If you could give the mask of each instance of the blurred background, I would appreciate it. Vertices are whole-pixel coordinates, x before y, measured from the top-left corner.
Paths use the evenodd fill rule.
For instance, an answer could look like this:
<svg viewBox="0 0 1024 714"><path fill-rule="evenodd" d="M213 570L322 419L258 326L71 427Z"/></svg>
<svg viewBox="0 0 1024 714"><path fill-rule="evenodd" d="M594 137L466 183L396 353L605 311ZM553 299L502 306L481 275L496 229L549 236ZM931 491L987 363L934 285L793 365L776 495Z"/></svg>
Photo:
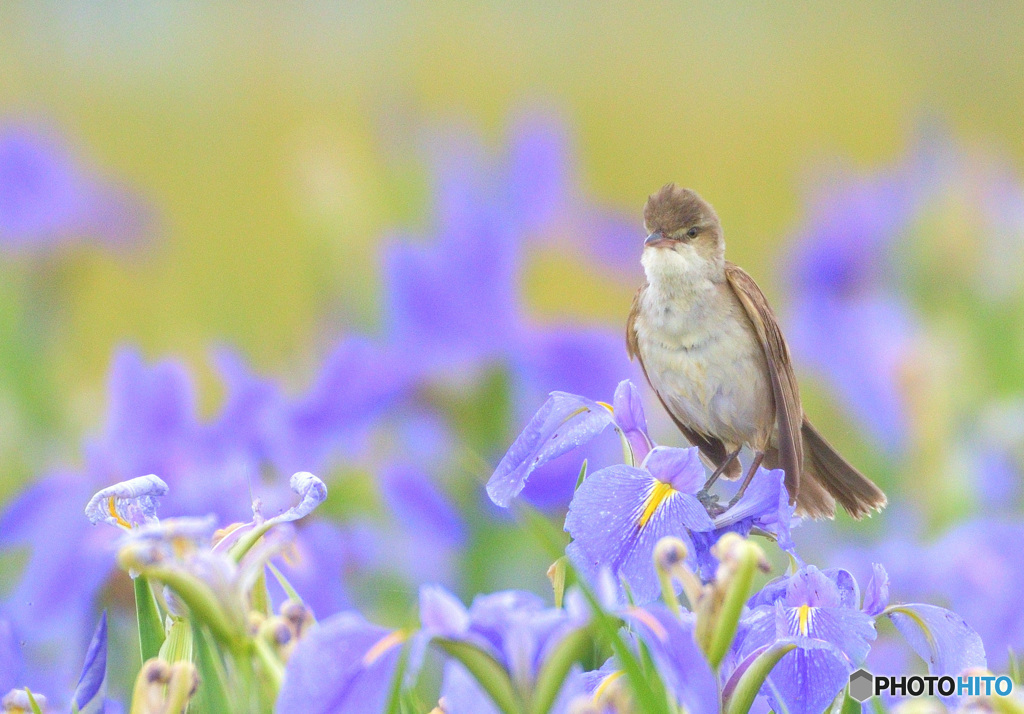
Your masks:
<svg viewBox="0 0 1024 714"><path fill-rule="evenodd" d="M135 670L130 587L113 571L112 536L90 528L81 513L91 492L122 478L157 472L172 488L161 514L216 512L225 522L248 519L251 494L273 509L289 502L286 477L299 468L318 472L333 489L320 520L302 530L292 573L323 615L354 605L390 624L408 618L419 582L442 581L463 597L506 586L547 592L543 551L483 497L482 484L526 420L554 388L607 401L620 379L643 380L625 358L622 326L640 279L641 209L648 194L670 180L695 188L716 207L725 227L729 258L748 269L772 300L790 337L808 412L839 449L890 492L891 507L869 521L804 525L796 540L808 562L849 568L865 580L874 561L889 567L895 597L950 605L983 634L994 670L1024 643L1024 612L1014 599L1023 579L1019 490L1024 453L1024 70L1024 8L1015 3L700 4L550 3L243 4L10 2L0 6L0 674L0 691L24 682L59 702L69 694L96 614L111 608L114 642L124 649L114 694L122 694ZM581 461L579 453L553 465L527 492L558 524ZM647 390L656 439L682 445ZM872 655L897 672L908 666L883 641ZM593 468L619 448L611 436L590 455Z"/></svg>

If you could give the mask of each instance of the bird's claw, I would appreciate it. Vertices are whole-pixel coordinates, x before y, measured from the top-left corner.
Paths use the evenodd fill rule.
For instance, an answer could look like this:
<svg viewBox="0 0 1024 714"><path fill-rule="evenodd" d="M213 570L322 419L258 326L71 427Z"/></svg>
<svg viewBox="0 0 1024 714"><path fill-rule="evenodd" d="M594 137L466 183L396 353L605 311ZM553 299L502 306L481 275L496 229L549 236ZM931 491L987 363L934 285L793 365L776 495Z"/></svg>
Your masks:
<svg viewBox="0 0 1024 714"><path fill-rule="evenodd" d="M712 518L716 517L728 509L724 507L719 503L719 498L717 494L710 493L707 489L703 489L695 495Z"/></svg>

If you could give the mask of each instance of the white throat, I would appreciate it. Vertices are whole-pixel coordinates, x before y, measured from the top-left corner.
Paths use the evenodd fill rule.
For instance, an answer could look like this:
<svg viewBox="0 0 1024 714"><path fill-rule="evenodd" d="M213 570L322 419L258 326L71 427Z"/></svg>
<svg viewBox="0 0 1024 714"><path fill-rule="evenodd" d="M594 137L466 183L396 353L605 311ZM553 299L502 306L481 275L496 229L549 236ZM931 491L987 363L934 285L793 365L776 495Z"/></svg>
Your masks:
<svg viewBox="0 0 1024 714"><path fill-rule="evenodd" d="M681 244L672 248L658 247L649 247L644 250L641 261L650 288L664 297L671 298L709 289L721 281L724 274L724 266L722 260L710 260L698 253L692 246Z"/></svg>

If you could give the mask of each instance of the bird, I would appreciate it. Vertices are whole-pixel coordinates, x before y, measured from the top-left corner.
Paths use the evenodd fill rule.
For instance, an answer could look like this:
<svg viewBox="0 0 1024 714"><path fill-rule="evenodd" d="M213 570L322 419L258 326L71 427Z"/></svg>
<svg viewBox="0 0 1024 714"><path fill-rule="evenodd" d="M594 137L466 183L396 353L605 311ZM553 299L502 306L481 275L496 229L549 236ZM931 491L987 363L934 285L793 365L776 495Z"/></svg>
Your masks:
<svg viewBox="0 0 1024 714"><path fill-rule="evenodd" d="M756 281L740 267L726 260L723 230L715 210L694 191L669 183L647 199L643 214L646 233L641 261L646 280L634 296L626 327L626 344L630 359L638 359L647 381L676 425L713 471L701 492L705 505L717 512L727 510L741 498L760 466L784 469L784 485L797 515L818 519L835 517L836 501L857 520L886 506L886 496L874 483L843 458L805 416L788 347L776 317ZM737 479L741 474L740 451L745 446L754 454L739 489L724 510L709 490L719 477Z"/></svg>

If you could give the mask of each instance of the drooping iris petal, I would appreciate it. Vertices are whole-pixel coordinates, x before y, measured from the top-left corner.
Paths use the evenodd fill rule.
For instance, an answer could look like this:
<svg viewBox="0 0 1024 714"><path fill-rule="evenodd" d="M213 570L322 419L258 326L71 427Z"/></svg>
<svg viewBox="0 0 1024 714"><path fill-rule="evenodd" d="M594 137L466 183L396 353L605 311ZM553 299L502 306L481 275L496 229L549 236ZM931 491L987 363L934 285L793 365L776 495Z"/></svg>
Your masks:
<svg viewBox="0 0 1024 714"><path fill-rule="evenodd" d="M796 557L790 529L796 506L789 504L789 496L784 484L784 472L778 469L770 471L759 469L743 496L737 503L714 519L714 529L706 532L695 533L693 539L696 560L701 574L705 580L713 577L718 562L711 553L711 548L725 532L735 532L746 537L753 527L757 527L774 535L780 547Z"/></svg>
<svg viewBox="0 0 1024 714"><path fill-rule="evenodd" d="M299 643L286 666L285 677L276 705L276 711L282 714L359 714L384 711L405 637L401 631L393 631L369 623L355 613L341 613L322 621L311 629Z"/></svg>
<svg viewBox="0 0 1024 714"><path fill-rule="evenodd" d="M956 676L966 669L976 667L985 668L987 664L984 646L980 637L959 615L943 608L925 604L905 604L893 606L887 610L888 616L913 649L925 662L928 667L929 674Z"/></svg>
<svg viewBox="0 0 1024 714"><path fill-rule="evenodd" d="M608 567L616 577L624 578L638 603L648 602L658 597L660 590L653 562L653 549L660 538L671 535L686 537L689 530L711 530L713 524L704 507L694 495L677 491L669 484L659 480L646 470L623 465L603 469L588 476L577 491L565 520L565 529L574 539L567 551L573 561L592 581L601 567Z"/></svg>
<svg viewBox="0 0 1024 714"><path fill-rule="evenodd" d="M150 474L112 485L97 492L88 502L85 512L91 523L95 524L101 522L127 529L155 521L158 498L167 494L168 490L167 484L156 475Z"/></svg>
<svg viewBox="0 0 1024 714"><path fill-rule="evenodd" d="M870 616L877 616L888 606L889 596L889 576L882 565L875 563L872 567L872 575L865 590L862 610Z"/></svg>
<svg viewBox="0 0 1024 714"><path fill-rule="evenodd" d="M300 502L279 515L267 520L267 523L277 524L294 521L304 518L317 508L327 497L327 488L321 479L308 472L297 472L291 476L289 484L292 490L301 496Z"/></svg>
<svg viewBox="0 0 1024 714"><path fill-rule="evenodd" d="M467 670L458 661L450 660L445 663L441 690L440 695L441 710L446 714L502 714L492 699Z"/></svg>
<svg viewBox="0 0 1024 714"><path fill-rule="evenodd" d="M106 673L107 653L107 616L104 610L87 652L81 676L72 698L72 703L80 714L102 714L105 704L107 685Z"/></svg>
<svg viewBox="0 0 1024 714"><path fill-rule="evenodd" d="M638 635L648 646L659 673L668 688L687 711L696 714L719 712L718 683L703 653L697 645L694 636L694 618L687 613L682 620L661 605L644 608L632 608L626 611L626 619L636 630Z"/></svg>
<svg viewBox="0 0 1024 714"><path fill-rule="evenodd" d="M634 459L638 463L644 460L653 447L653 443L648 435L647 423L639 391L630 380L623 380L616 388L613 399L613 415L615 423L624 434L630 445ZM681 486L676 486L680 490L689 490Z"/></svg>
<svg viewBox="0 0 1024 714"><path fill-rule="evenodd" d="M468 611L462 603L444 588L437 586L422 586L419 595L420 617L423 628L432 635L450 638L457 638L468 632L470 625L470 616Z"/></svg>
<svg viewBox="0 0 1024 714"><path fill-rule="evenodd" d="M535 415L502 459L487 485L487 491L493 503L506 508L523 488L531 472L539 466L561 455L586 443L613 423L612 414L608 409L591 400L562 392L554 392Z"/></svg>

